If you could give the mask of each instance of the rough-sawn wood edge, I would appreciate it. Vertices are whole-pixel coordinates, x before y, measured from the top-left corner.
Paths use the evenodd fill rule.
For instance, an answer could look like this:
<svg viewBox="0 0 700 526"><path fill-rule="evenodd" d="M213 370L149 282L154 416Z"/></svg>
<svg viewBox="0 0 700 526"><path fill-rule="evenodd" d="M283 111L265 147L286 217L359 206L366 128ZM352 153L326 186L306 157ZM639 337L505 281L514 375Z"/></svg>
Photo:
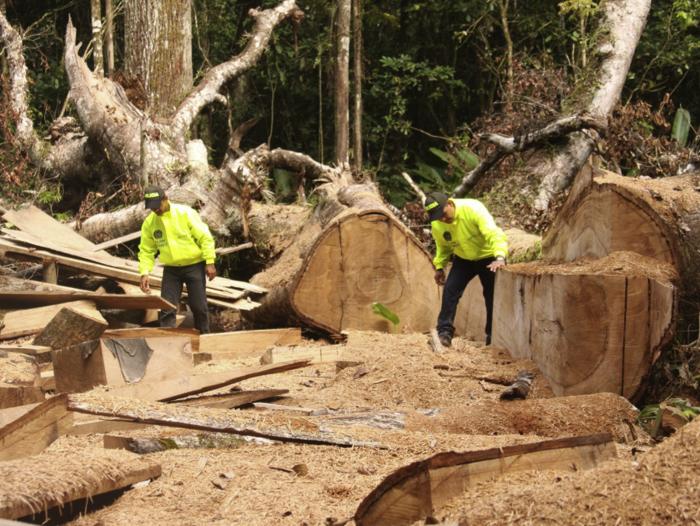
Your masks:
<svg viewBox="0 0 700 526"><path fill-rule="evenodd" d="M389 475L373 490L362 500L353 517L358 526L371 526L366 517L377 507L382 504L385 497L393 490L397 490L411 481L421 479L415 486L421 486L421 492L426 492L431 502L430 471L442 468L474 463L487 460L500 459L516 456L524 456L532 453L588 446L608 445L613 439L609 432L585 436L561 438L539 442L459 453L451 451L437 454L427 459L415 462L398 469ZM426 518L417 514L408 523Z"/></svg>

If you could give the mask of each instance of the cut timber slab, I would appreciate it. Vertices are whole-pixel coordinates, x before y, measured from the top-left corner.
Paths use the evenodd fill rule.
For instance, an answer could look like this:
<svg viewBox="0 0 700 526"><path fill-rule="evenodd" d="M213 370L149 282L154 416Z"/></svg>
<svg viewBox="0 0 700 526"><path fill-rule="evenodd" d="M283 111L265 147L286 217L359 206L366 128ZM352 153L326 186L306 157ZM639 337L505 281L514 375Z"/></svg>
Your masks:
<svg viewBox="0 0 700 526"><path fill-rule="evenodd" d="M109 338L146 338L172 336L186 336L190 338L190 344L193 353L199 352L200 342L200 333L196 329L178 328L145 327L141 328L110 329L104 332L102 337Z"/></svg>
<svg viewBox="0 0 700 526"><path fill-rule="evenodd" d="M495 291L493 345L508 350L513 357L531 359L536 363L556 395L583 394L609 391L633 399L638 393L661 349L671 338L676 313L677 289L669 278L673 273L668 264L636 254L622 252L601 259L561 264L534 263L510 265L498 272Z"/></svg>
<svg viewBox="0 0 700 526"><path fill-rule="evenodd" d="M81 300L93 301L100 308L139 310L154 309L171 309L176 307L166 300L155 294L101 294L93 292L54 292L32 291L0 291L0 305L7 305L15 308L36 307Z"/></svg>
<svg viewBox="0 0 700 526"><path fill-rule="evenodd" d="M8 312L3 319L4 326L0 331L0 340L35 334L41 331L62 308L69 307L84 312L95 312L95 303L88 301L77 301L71 302Z"/></svg>
<svg viewBox="0 0 700 526"><path fill-rule="evenodd" d="M67 430L66 434L75 436L89 434L101 434L125 431L141 430L149 426L147 424L143 424L127 420L100 418L91 418L82 420L77 419L72 427ZM80 415L83 416L90 416L88 415Z"/></svg>
<svg viewBox="0 0 700 526"><path fill-rule="evenodd" d="M17 353L33 357L38 364L44 363L48 363L52 361L52 349L48 346L41 346L29 344L11 345L8 344L4 345L0 345L0 351L4 351L10 353Z"/></svg>
<svg viewBox="0 0 700 526"><path fill-rule="evenodd" d="M82 392L100 385L104 385L117 387L131 385L147 385L187 377L193 370L190 335L186 333L182 334L175 332L141 331L142 335L151 334L143 338L148 347L153 351L148 361L142 378L136 384L129 384L124 377L119 360L112 353L106 345L107 340L124 341L124 337L114 337L115 333L126 334L120 331L108 331L98 340L92 340L55 351L54 356L54 370L57 390L61 392Z"/></svg>
<svg viewBox="0 0 700 526"><path fill-rule="evenodd" d="M343 353L343 349L338 346L330 346L326 347L316 347L312 348L298 347L274 347L269 349L260 357L260 364L272 364L284 362L289 360L302 359L308 360L312 363L334 362L342 359Z"/></svg>
<svg viewBox="0 0 700 526"><path fill-rule="evenodd" d="M29 404L8 408L0 409L0 428L1 428L13 421L17 419L39 405L41 403L37 402L38 403Z"/></svg>
<svg viewBox="0 0 700 526"><path fill-rule="evenodd" d="M357 526L392 526L407 525L426 519L452 499L461 495L476 483L508 473L536 470L575 470L590 469L617 455L615 446L609 434L566 438L513 446L461 453L445 452L401 468L390 475L362 501L354 516Z"/></svg>
<svg viewBox="0 0 700 526"><path fill-rule="evenodd" d="M175 401L174 403L183 405L203 407L232 409L257 402L283 396L289 392L287 389L265 389L261 390L241 391L217 395L202 396Z"/></svg>
<svg viewBox="0 0 700 526"><path fill-rule="evenodd" d="M134 483L159 477L161 473L161 466L147 457L141 457L125 451L92 448L92 449L52 452L48 452L29 458L0 463L0 479L3 483L0 487L0 517L14 519L39 513L56 506L62 506L73 501L90 497L127 487Z"/></svg>
<svg viewBox="0 0 700 526"><path fill-rule="evenodd" d="M54 349L62 349L85 341L97 339L108 328L108 323L100 313L95 309L91 312L66 306L62 308L41 331L33 340L33 345L48 346Z"/></svg>
<svg viewBox="0 0 700 526"><path fill-rule="evenodd" d="M0 461L16 459L36 454L42 451L60 436L64 434L73 424L73 414L67 411L66 405L67 401L65 395L52 398L38 405L0 429Z"/></svg>
<svg viewBox="0 0 700 526"><path fill-rule="evenodd" d="M0 409L19 406L44 401L45 397L40 387L41 381L38 367L32 357L16 353L7 353L5 357L0 357Z"/></svg>
<svg viewBox="0 0 700 526"><path fill-rule="evenodd" d="M122 397L156 401L172 401L234 384L247 379L309 366L309 360L298 360L284 363L255 367L242 368L224 372L190 376L168 381L149 383L137 383L109 390L111 394Z"/></svg>
<svg viewBox="0 0 700 526"><path fill-rule="evenodd" d="M167 404L107 397L87 393L69 396L68 406L70 410L102 416L113 417L157 425L181 427L208 431L260 437L278 441L341 446L347 447L356 446L378 447L377 443L356 441L350 437L344 437L321 431L317 425L308 419L286 415L251 415L225 410L194 407L185 407Z"/></svg>
<svg viewBox="0 0 700 526"><path fill-rule="evenodd" d="M271 346L296 345L302 343L301 328L290 328L244 331L204 334L200 336L200 351L210 353L213 359L220 358L220 353L226 353L226 359L244 358L259 355Z"/></svg>

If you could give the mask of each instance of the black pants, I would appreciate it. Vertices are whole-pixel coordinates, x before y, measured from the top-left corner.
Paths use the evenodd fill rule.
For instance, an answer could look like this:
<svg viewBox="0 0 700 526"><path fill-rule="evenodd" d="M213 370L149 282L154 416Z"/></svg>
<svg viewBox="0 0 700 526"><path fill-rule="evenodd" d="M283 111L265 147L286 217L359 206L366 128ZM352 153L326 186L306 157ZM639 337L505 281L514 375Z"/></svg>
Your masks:
<svg viewBox="0 0 700 526"><path fill-rule="evenodd" d="M474 277L478 276L482 285L487 314L485 331L486 342L490 343L491 338L495 273L486 267L496 258L490 258L474 261L466 260L453 255L452 266L444 286L441 310L438 317L437 328L438 333L453 336L454 332L453 324L458 304L467 285Z"/></svg>
<svg viewBox="0 0 700 526"><path fill-rule="evenodd" d="M161 297L178 306L184 283L187 287L188 303L193 314L195 328L202 333L209 333L209 325L206 295L206 288L205 261L196 264L182 267L164 266L161 289ZM175 327L177 309L160 311L160 326L165 327Z"/></svg>

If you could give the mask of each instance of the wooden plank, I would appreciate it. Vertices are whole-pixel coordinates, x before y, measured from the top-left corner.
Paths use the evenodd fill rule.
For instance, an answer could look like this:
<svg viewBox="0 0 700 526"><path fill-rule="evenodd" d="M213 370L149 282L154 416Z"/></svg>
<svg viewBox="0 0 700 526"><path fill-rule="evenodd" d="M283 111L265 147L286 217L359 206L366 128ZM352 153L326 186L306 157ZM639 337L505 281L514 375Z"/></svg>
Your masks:
<svg viewBox="0 0 700 526"><path fill-rule="evenodd" d="M53 369L48 371L44 371L40 373L41 382L40 385L41 390L46 393L49 392L56 392L56 386L54 374Z"/></svg>
<svg viewBox="0 0 700 526"><path fill-rule="evenodd" d="M296 345L302 343L301 328L288 328L229 332L205 334L201 335L199 351L211 353L213 358L222 353L227 353L226 359L237 358L245 358L258 355L271 346Z"/></svg>
<svg viewBox="0 0 700 526"><path fill-rule="evenodd" d="M72 427L66 431L66 434L75 436L89 434L101 434L123 431L142 430L150 425L131 421L116 419L111 419L93 418L88 420L76 421Z"/></svg>
<svg viewBox="0 0 700 526"><path fill-rule="evenodd" d="M309 365L309 360L298 360L292 362L247 368L242 368L224 372L190 376L168 381L149 383L137 383L109 390L116 396L154 401L172 401L227 386L251 378L300 368Z"/></svg>
<svg viewBox="0 0 700 526"><path fill-rule="evenodd" d="M328 409L317 409L279 404L260 402L252 403L255 409L261 409L271 411L289 412L291 413L302 414L308 416L322 415L328 413Z"/></svg>
<svg viewBox="0 0 700 526"><path fill-rule="evenodd" d="M38 364L44 363L48 363L52 361L52 351L51 347L28 344L12 345L6 344L4 345L0 344L0 351L4 351L10 353L15 353L22 354L33 357Z"/></svg>
<svg viewBox="0 0 700 526"><path fill-rule="evenodd" d="M157 295L137 294L101 294L87 291L73 292L16 291L0 291L0 305L16 307L35 307L81 300L86 300L94 302L100 308L129 309L137 310L156 309L172 309L176 306Z"/></svg>
<svg viewBox="0 0 700 526"><path fill-rule="evenodd" d="M216 248L215 251L218 256L228 255L246 249L251 248L254 246L252 242L248 242L232 247L228 247Z"/></svg>
<svg viewBox="0 0 700 526"><path fill-rule="evenodd" d="M240 391L218 395L201 396L187 399L174 401L173 403L181 405L202 407L231 409L239 407L264 400L283 396L289 392L287 389L264 389L262 390Z"/></svg>
<svg viewBox="0 0 700 526"><path fill-rule="evenodd" d="M191 334L187 332L152 330L139 330L140 335L114 336L125 331L106 331L99 340L93 340L58 350L54 353L54 367L57 389L61 392L81 392L89 390L98 385L107 385L116 389L123 386L150 385L186 377L192 372L193 366L191 347ZM119 361L105 345L104 340L119 340L125 338L142 338L153 352L148 361L142 378L138 383L130 384L125 381Z"/></svg>
<svg viewBox="0 0 700 526"><path fill-rule="evenodd" d="M41 238L60 240L62 245L78 250L87 251L93 251L95 246L91 241L82 236L70 227L56 220L52 217L33 205L30 205L11 210L6 210L3 215L5 220L10 222L19 229L28 234Z"/></svg>
<svg viewBox="0 0 700 526"><path fill-rule="evenodd" d="M52 398L38 405L0 429L0 461L6 461L36 454L42 451L60 436L64 434L73 425L73 415L67 411L67 400L65 395Z"/></svg>
<svg viewBox="0 0 700 526"><path fill-rule="evenodd" d="M0 331L0 340L35 334L42 330L55 315L64 307L70 307L89 312L95 310L95 304L91 302L83 300L47 306L8 312L3 319L4 326Z"/></svg>
<svg viewBox="0 0 700 526"><path fill-rule="evenodd" d="M0 409L0 428L4 427L11 422L17 419L39 405L41 402L29 404L19 406L2 409Z"/></svg>
<svg viewBox="0 0 700 526"><path fill-rule="evenodd" d="M139 328L109 329L103 333L102 338L151 338L160 337L183 336L188 336L190 340L191 349L193 353L199 352L200 346L200 336L199 331L195 329L181 328L176 327L172 328L158 327L143 327Z"/></svg>
<svg viewBox="0 0 700 526"><path fill-rule="evenodd" d="M390 475L361 502L354 516L356 526L398 526L424 520L451 499L463 494L466 489L479 482L508 473L545 469L572 470L591 469L603 461L616 457L617 453L610 433L587 436L557 439L533 443L463 453L445 452L401 468Z"/></svg>
<svg viewBox="0 0 700 526"><path fill-rule="evenodd" d="M0 480L4 481L0 489L0 517L13 519L43 512L57 506L62 506L70 502L91 497L126 487L138 482L158 477L161 473L161 466L151 459L123 451L98 449L93 448L87 452L80 449L73 451L47 452L36 457L0 463Z"/></svg>
<svg viewBox="0 0 700 526"><path fill-rule="evenodd" d="M54 249L46 247L42 239L22 234L14 233L11 239L7 236L0 238L0 250L6 254L18 254L42 260L53 258L59 264L100 275L112 277L118 280L139 284L138 262L114 257L96 259L93 253L86 253L59 247ZM213 281L207 281L207 295L224 299L239 299L244 295L244 291L261 294L266 293L267 289L245 282L230 279L217 276ZM161 283L162 267L156 266L151 273L151 285L159 287ZM25 243L32 246L24 246L20 243Z"/></svg>
<svg viewBox="0 0 700 526"><path fill-rule="evenodd" d="M122 398L100 397L89 393L69 396L68 406L70 410L102 416L119 418L157 425L172 426L215 432L261 437L279 441L350 447L355 446L378 447L378 443L358 441L347 437L337 436L329 432L321 431L317 425L307 419L285 415L282 419L269 417L265 415L252 415L241 412L234 412L221 410L216 414L214 409L176 406L157 402L140 401L134 405Z"/></svg>
<svg viewBox="0 0 700 526"><path fill-rule="evenodd" d="M308 348L300 347L276 347L270 348L264 353L260 359L261 364L273 364L295 359L303 359L310 360L310 363L336 362L344 357L344 349L339 346L329 346L327 347Z"/></svg>
<svg viewBox="0 0 700 526"><path fill-rule="evenodd" d="M141 230L134 232L130 233L96 245L94 246L93 251L98 251L103 250L137 239L139 239L141 235Z"/></svg>

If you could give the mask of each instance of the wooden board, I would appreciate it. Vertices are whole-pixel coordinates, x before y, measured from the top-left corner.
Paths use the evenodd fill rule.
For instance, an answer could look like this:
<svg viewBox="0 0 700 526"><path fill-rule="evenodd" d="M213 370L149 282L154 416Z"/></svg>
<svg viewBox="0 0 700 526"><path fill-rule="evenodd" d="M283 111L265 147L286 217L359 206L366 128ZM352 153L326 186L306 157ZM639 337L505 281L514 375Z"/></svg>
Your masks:
<svg viewBox="0 0 700 526"><path fill-rule="evenodd" d="M160 465L146 457L141 457L124 451L96 449L84 450L78 449L74 451L47 452L36 457L0 463L0 480L4 481L0 489L0 517L12 519L40 513L53 507L64 505L76 500L93 497L100 494L127 487L134 483L158 477L161 473Z"/></svg>
<svg viewBox="0 0 700 526"><path fill-rule="evenodd" d="M285 416L281 419L267 418L261 415L252 416L241 412L219 411L215 416L212 409L205 408L176 406L169 404L142 401L138 405L130 404L125 399L106 397L98 397L88 394L82 395L69 395L68 406L70 410L102 416L113 417L157 425L172 426L208 431L260 437L278 441L340 446L347 447L357 446L378 447L376 443L359 441L320 430L317 425L306 418Z"/></svg>
<svg viewBox="0 0 700 526"><path fill-rule="evenodd" d="M210 353L214 359L222 353L226 353L226 359L244 358L258 355L271 346L292 345L301 344L301 328L290 328L242 331L204 334L200 336L200 342L199 351Z"/></svg>
<svg viewBox="0 0 700 526"><path fill-rule="evenodd" d="M2 409L0 409L0 428L1 428L20 417L39 405L41 402L29 404L19 406Z"/></svg>
<svg viewBox="0 0 700 526"><path fill-rule="evenodd" d="M504 474L534 470L555 470L574 471L594 468L602 462L617 456L616 449L609 434L565 438L527 444L462 453L445 452L401 468L390 475L361 502L354 516L356 526L396 526L412 524L435 514L440 508L475 484Z"/></svg>
<svg viewBox="0 0 700 526"><path fill-rule="evenodd" d="M8 312L3 319L5 325L0 331L0 340L35 334L42 330L55 315L64 307L70 307L87 312L94 312L95 308L95 304L89 301L74 301L71 302L34 308Z"/></svg>
<svg viewBox="0 0 700 526"><path fill-rule="evenodd" d="M272 364L301 359L308 360L312 363L317 363L334 362L344 358L344 347L338 346L329 346L327 347L315 347L311 348L297 347L274 347L270 348L260 357L260 364Z"/></svg>
<svg viewBox="0 0 700 526"><path fill-rule="evenodd" d="M33 357L37 363L47 363L52 361L52 349L48 346L40 346L29 344L12 345L6 344L4 345L0 344L0 351L4 351L10 353L15 353L22 354Z"/></svg>
<svg viewBox="0 0 700 526"><path fill-rule="evenodd" d="M149 385L190 376L193 368L190 333L178 334L173 331L159 334L159 331L141 331L139 332L152 335L143 339L153 352L147 364L143 378L136 384L130 384L125 380L118 360L104 344L104 340L109 339L120 340L114 334L122 331L107 331L100 339L56 351L54 355L54 373L58 392L83 392L100 385L107 385L115 388L131 385Z"/></svg>
<svg viewBox="0 0 700 526"><path fill-rule="evenodd" d="M40 238L60 241L61 245L80 251L94 251L95 245L89 240L85 238L67 225L61 223L33 205L29 205L12 210L5 211L3 215L5 220L10 222L19 229L24 232ZM98 256L110 256L105 251Z"/></svg>
<svg viewBox="0 0 700 526"><path fill-rule="evenodd" d="M183 336L188 336L190 340L191 349L193 353L199 352L200 348L200 334L198 330L194 329L182 328L176 327L172 328L154 327L142 327L139 328L109 329L103 333L103 337L120 338L143 338L160 337Z"/></svg>
<svg viewBox="0 0 700 526"><path fill-rule="evenodd" d="M76 420L73 426L65 432L66 434L75 436L89 434L100 434L124 431L140 430L148 427L148 424L144 424L126 420L102 418L90 418L88 419ZM75 414L79 416L92 416L88 415Z"/></svg>
<svg viewBox="0 0 700 526"><path fill-rule="evenodd" d="M13 308L33 307L51 305L79 300L88 300L93 302L100 308L143 310L150 309L171 309L176 308L173 304L157 295L139 294L101 294L93 292L54 292L32 291L0 291L0 306L7 306Z"/></svg>
<svg viewBox="0 0 700 526"><path fill-rule="evenodd" d="M64 434L73 425L73 414L67 411L67 400L65 396L57 396L42 403L33 408L15 420L0 428L0 461L12 460L36 454L42 451L60 436Z"/></svg>
<svg viewBox="0 0 700 526"><path fill-rule="evenodd" d="M242 368L224 372L190 376L168 381L149 383L138 383L112 389L110 393L116 396L155 401L172 401L227 386L250 378L292 370L310 365L308 360L300 360L291 362L248 368Z"/></svg>
<svg viewBox="0 0 700 526"><path fill-rule="evenodd" d="M261 401L283 396L289 392L287 389L261 389L263 390L240 391L218 395L201 396L175 401L173 403L182 405L202 407L231 409Z"/></svg>

